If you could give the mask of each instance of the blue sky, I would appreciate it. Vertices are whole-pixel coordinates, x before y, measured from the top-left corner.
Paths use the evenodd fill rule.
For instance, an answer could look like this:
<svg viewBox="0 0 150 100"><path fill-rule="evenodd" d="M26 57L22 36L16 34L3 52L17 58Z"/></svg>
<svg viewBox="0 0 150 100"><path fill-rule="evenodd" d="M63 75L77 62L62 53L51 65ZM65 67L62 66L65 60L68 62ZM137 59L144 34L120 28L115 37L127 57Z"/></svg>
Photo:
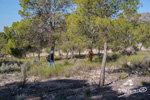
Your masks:
<svg viewBox="0 0 150 100"><path fill-rule="evenodd" d="M4 25L5 26L9 26L9 27L11 26L13 22L18 21L22 20L21 19L21 16L17 13L19 12L17 11L22 9L19 4L19 0L0 0L0 32L4 31L3 30ZM141 7L138 11L138 13L146 12L150 12L150 0L140 0L143 5L143 7Z"/></svg>
<svg viewBox="0 0 150 100"><path fill-rule="evenodd" d="M9 26L10 27L11 26L13 22L18 21L22 20L21 19L21 17L18 13L18 10L21 10L22 9L19 4L19 0L0 0L0 32L4 31L3 30L4 25L5 26Z"/></svg>

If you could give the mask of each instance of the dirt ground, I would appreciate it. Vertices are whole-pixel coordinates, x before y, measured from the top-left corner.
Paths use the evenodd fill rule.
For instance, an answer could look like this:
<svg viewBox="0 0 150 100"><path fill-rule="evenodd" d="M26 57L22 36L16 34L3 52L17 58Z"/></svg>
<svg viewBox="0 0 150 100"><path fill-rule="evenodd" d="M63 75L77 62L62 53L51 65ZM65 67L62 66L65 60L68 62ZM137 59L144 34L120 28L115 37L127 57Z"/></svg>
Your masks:
<svg viewBox="0 0 150 100"><path fill-rule="evenodd" d="M101 88L98 87L100 73L100 69L91 69L91 70L84 72L81 73L68 78L62 77L58 77L47 79L40 79L42 78L28 76L28 80L25 86L25 87L20 86L20 84L21 78L19 74L7 74L4 79L0 80L0 100L52 100L150 100L150 76L143 76L135 74L125 74L123 78L120 79L120 75L121 71L118 71L118 69L113 70L111 69L106 69L106 74L105 87ZM123 95L126 94L128 95L119 98L119 96ZM145 90L140 91L143 88L147 90L143 91Z"/></svg>

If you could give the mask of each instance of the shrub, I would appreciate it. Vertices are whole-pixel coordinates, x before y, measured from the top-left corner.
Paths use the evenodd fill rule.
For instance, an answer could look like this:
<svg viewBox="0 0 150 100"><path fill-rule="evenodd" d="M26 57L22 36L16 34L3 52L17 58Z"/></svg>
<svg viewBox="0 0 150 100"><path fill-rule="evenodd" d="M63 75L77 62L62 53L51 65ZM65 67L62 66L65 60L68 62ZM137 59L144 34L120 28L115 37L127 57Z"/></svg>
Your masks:
<svg viewBox="0 0 150 100"><path fill-rule="evenodd" d="M142 81L140 81L140 84L146 86L150 86L150 83Z"/></svg>
<svg viewBox="0 0 150 100"><path fill-rule="evenodd" d="M132 53L132 51L123 50L121 53L124 55L126 55L130 56Z"/></svg>
<svg viewBox="0 0 150 100"><path fill-rule="evenodd" d="M118 78L121 80L125 77L125 73L121 73L120 77Z"/></svg>
<svg viewBox="0 0 150 100"><path fill-rule="evenodd" d="M107 57L107 62L111 61L114 62L119 58L119 55L115 54L112 54Z"/></svg>
<svg viewBox="0 0 150 100"><path fill-rule="evenodd" d="M91 90L89 89L88 88L85 92L85 93L88 98L89 100L91 96Z"/></svg>
<svg viewBox="0 0 150 100"><path fill-rule="evenodd" d="M14 63L13 67L19 68L17 67L19 67L17 63Z"/></svg>
<svg viewBox="0 0 150 100"><path fill-rule="evenodd" d="M39 62L35 59L33 59L31 63L33 66L33 64L37 64Z"/></svg>
<svg viewBox="0 0 150 100"><path fill-rule="evenodd" d="M150 71L144 71L143 70L142 75L150 75Z"/></svg>
<svg viewBox="0 0 150 100"><path fill-rule="evenodd" d="M144 85L145 82L144 81L140 81L140 84L143 85Z"/></svg>
<svg viewBox="0 0 150 100"><path fill-rule="evenodd" d="M71 76L68 74L63 75L67 78L69 78Z"/></svg>
<svg viewBox="0 0 150 100"><path fill-rule="evenodd" d="M123 62L122 67L127 68L131 67L126 63L124 63Z"/></svg>
<svg viewBox="0 0 150 100"><path fill-rule="evenodd" d="M43 93L41 92L37 92L35 96L38 97L40 97L40 99L43 99Z"/></svg>
<svg viewBox="0 0 150 100"><path fill-rule="evenodd" d="M16 71L20 71L20 67L19 69L18 64L17 66L12 64L10 65L9 65L5 64L7 65L3 64L1 68L0 66L0 72L3 73L11 73Z"/></svg>
<svg viewBox="0 0 150 100"><path fill-rule="evenodd" d="M0 79L4 79L5 77L5 75L4 74L0 74Z"/></svg>
<svg viewBox="0 0 150 100"><path fill-rule="evenodd" d="M25 85L27 81L27 68L26 64L28 63L24 63L21 67L22 80L19 85L21 87L25 87Z"/></svg>
<svg viewBox="0 0 150 100"><path fill-rule="evenodd" d="M70 64L68 61L65 61L64 64L66 66Z"/></svg>
<svg viewBox="0 0 150 100"><path fill-rule="evenodd" d="M2 63L1 67L4 68L5 67L5 63Z"/></svg>
<svg viewBox="0 0 150 100"><path fill-rule="evenodd" d="M17 95L15 99L18 100L24 100L27 96L24 94L19 94L21 95Z"/></svg>

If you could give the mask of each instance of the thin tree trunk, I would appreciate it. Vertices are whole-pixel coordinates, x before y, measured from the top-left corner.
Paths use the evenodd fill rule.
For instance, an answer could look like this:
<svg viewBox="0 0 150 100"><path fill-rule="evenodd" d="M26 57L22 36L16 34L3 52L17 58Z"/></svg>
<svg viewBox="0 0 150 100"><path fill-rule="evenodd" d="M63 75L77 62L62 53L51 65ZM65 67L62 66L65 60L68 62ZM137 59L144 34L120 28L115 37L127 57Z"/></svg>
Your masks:
<svg viewBox="0 0 150 100"><path fill-rule="evenodd" d="M143 44L142 42L139 50L141 51Z"/></svg>
<svg viewBox="0 0 150 100"><path fill-rule="evenodd" d="M100 44L98 47L98 55L100 55Z"/></svg>
<svg viewBox="0 0 150 100"><path fill-rule="evenodd" d="M61 53L59 49L59 56L61 56Z"/></svg>
<svg viewBox="0 0 150 100"><path fill-rule="evenodd" d="M71 57L72 60L74 57L74 46L71 51L72 52Z"/></svg>
<svg viewBox="0 0 150 100"><path fill-rule="evenodd" d="M100 54L100 45L98 45L98 51L99 61L101 59Z"/></svg>
<svg viewBox="0 0 150 100"><path fill-rule="evenodd" d="M79 48L79 58L81 54L81 50Z"/></svg>
<svg viewBox="0 0 150 100"><path fill-rule="evenodd" d="M51 50L54 50L55 48L55 40L53 38L52 43Z"/></svg>
<svg viewBox="0 0 150 100"><path fill-rule="evenodd" d="M40 49L38 52L38 61L40 61Z"/></svg>
<svg viewBox="0 0 150 100"><path fill-rule="evenodd" d="M91 49L92 51L93 49L93 44L92 42Z"/></svg>
<svg viewBox="0 0 150 100"><path fill-rule="evenodd" d="M34 51L33 53L33 58L34 56Z"/></svg>
<svg viewBox="0 0 150 100"><path fill-rule="evenodd" d="M66 59L68 59L68 53L69 53L67 49Z"/></svg>
<svg viewBox="0 0 150 100"><path fill-rule="evenodd" d="M25 55L25 59L27 59L26 53Z"/></svg>
<svg viewBox="0 0 150 100"><path fill-rule="evenodd" d="M99 87L103 87L104 86L105 78L105 69L107 56L107 42L105 42L104 45L104 53L102 63L101 70L99 83Z"/></svg>

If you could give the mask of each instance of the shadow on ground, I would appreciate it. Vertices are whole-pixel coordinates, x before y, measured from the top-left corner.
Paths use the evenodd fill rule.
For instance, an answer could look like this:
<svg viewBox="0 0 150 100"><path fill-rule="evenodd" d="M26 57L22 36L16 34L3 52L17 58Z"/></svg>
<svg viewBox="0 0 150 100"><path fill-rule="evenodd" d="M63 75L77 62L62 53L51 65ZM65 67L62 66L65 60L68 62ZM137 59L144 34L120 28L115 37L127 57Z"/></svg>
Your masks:
<svg viewBox="0 0 150 100"><path fill-rule="evenodd" d="M109 73L122 73L123 72L128 73L128 76L133 75L144 76L149 75L150 77L150 63L146 61L142 62L140 62L136 64L131 65L125 64L120 68L115 69L111 70L113 69L106 71Z"/></svg>
<svg viewBox="0 0 150 100"><path fill-rule="evenodd" d="M59 80L54 80L42 82L36 81L32 83L27 83L25 87L19 87L20 82L17 82L9 84L5 84L5 85L0 87L0 100L15 100L19 98L21 98L18 100L25 100L23 99L30 100L70 100L150 100L150 83L146 83L142 85L145 85L147 88L147 92L143 93L132 94L131 96L126 97L118 98L119 94L115 91L109 86L107 86L103 88L98 88L97 85L89 85L86 80L80 80L62 79L57 79ZM137 89L139 88L141 87L137 87Z"/></svg>

